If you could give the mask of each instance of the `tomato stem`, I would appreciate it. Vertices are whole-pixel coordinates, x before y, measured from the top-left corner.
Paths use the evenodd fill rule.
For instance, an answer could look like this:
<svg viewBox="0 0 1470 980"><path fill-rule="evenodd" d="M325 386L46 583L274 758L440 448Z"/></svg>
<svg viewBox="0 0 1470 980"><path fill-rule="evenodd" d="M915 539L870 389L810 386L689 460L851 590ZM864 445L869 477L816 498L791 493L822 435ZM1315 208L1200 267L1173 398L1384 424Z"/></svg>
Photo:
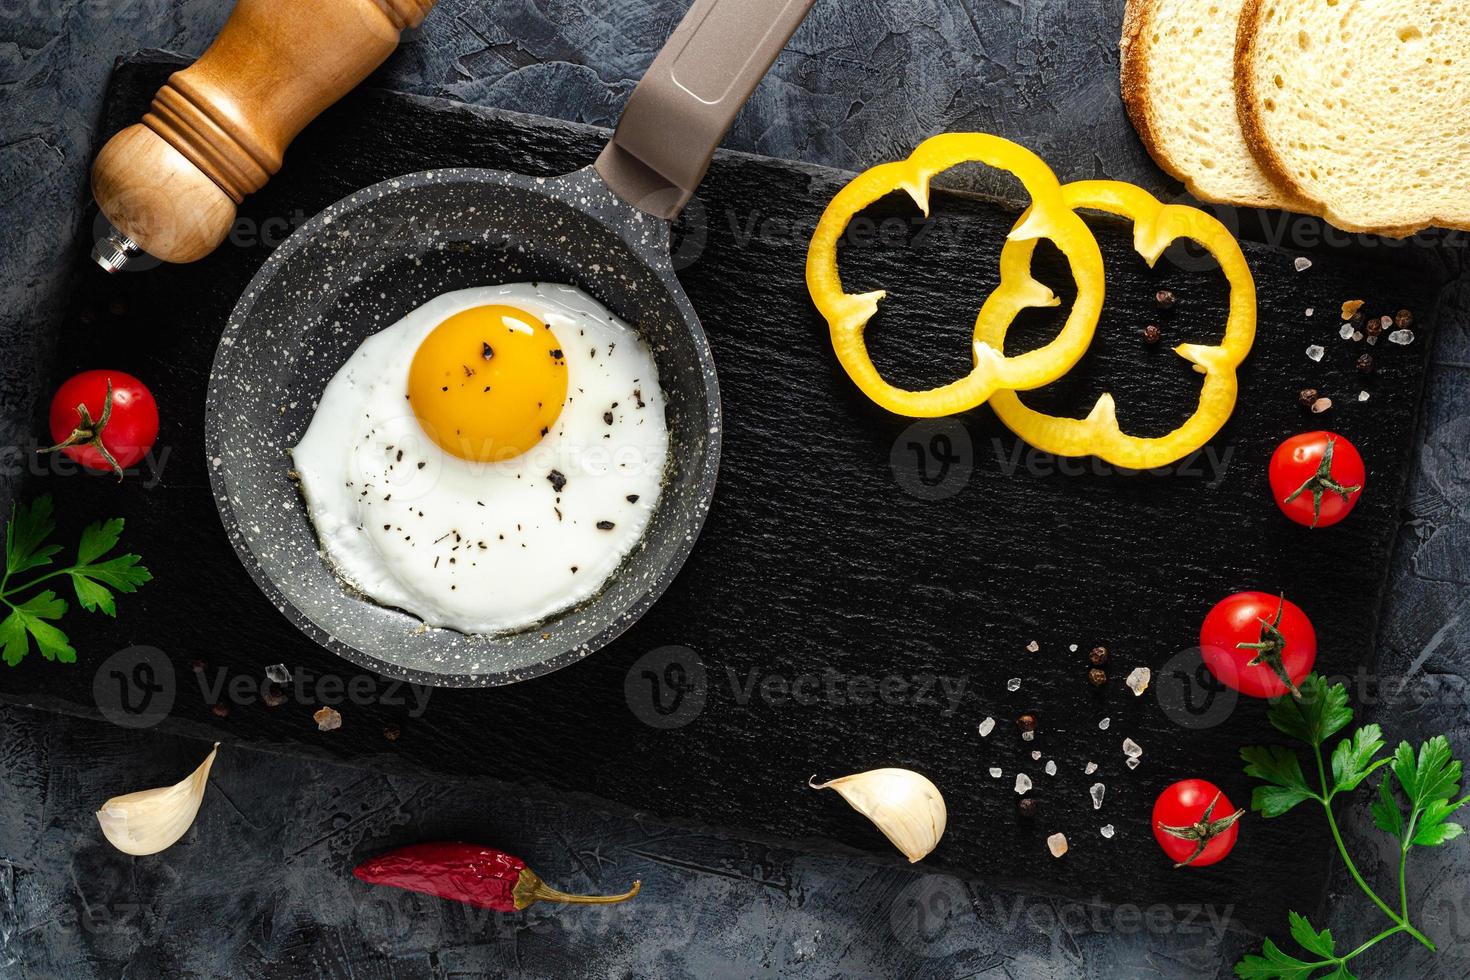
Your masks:
<svg viewBox="0 0 1470 980"><path fill-rule="evenodd" d="M1271 621L1257 617L1261 627L1260 639L1255 643L1241 642L1236 644L1238 649L1248 649L1257 651L1257 655L1248 662L1247 666L1258 666L1264 664L1274 672L1297 701L1301 701L1301 693L1285 668L1283 657L1286 641L1279 627L1284 611L1284 594L1279 597L1278 608Z"/></svg>
<svg viewBox="0 0 1470 980"><path fill-rule="evenodd" d="M1174 864L1175 868L1183 867L1192 863L1202 854L1210 842L1235 824L1245 813L1244 808L1217 820L1212 819L1214 810L1221 796L1218 791L1202 813L1199 820L1187 826L1171 826L1160 823L1159 829L1181 840L1194 841L1196 845L1194 852L1183 860Z"/></svg>
<svg viewBox="0 0 1470 980"><path fill-rule="evenodd" d="M1317 471L1283 500L1282 504L1289 504L1309 490L1313 498L1313 519L1311 527L1316 528L1320 520L1322 499L1329 492L1339 494L1345 503L1351 503L1352 495L1362 490L1361 485L1346 487L1333 479L1331 473L1334 451L1335 437L1329 435L1326 440L1326 445Z"/></svg>
<svg viewBox="0 0 1470 980"><path fill-rule="evenodd" d="M106 383L105 399L101 416L94 422L85 403L78 404L76 408L79 423L64 441L56 445L38 451L42 453L54 452L74 446L90 446L98 452L115 474L120 483L124 477L124 470L102 442L102 435L110 421L113 408L113 389L110 377Z"/></svg>

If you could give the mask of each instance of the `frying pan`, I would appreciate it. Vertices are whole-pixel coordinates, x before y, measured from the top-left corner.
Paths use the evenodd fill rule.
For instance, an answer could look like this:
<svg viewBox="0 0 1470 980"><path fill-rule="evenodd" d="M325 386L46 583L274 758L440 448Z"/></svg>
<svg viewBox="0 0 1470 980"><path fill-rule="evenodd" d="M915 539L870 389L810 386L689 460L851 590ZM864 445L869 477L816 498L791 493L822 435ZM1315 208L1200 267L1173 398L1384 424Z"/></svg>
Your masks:
<svg viewBox="0 0 1470 980"><path fill-rule="evenodd" d="M579 660L617 637L661 595L689 555L711 502L718 466L722 419L715 367L700 321L672 271L669 222L686 205L736 114L815 0L696 0L631 96L611 141L593 166L549 180L484 169L449 169L411 174L366 188L327 208L295 232L264 264L233 311L220 340L209 382L205 441L213 492L227 534L249 573L271 601L308 636L353 662L388 676L434 686L496 686L536 677ZM417 619L354 594L329 571L290 468L288 452L303 436L323 388L363 340L441 292L517 280L576 284L641 331L656 359L668 407L670 454L663 493L644 538L598 596L520 633L482 637L423 627Z"/></svg>

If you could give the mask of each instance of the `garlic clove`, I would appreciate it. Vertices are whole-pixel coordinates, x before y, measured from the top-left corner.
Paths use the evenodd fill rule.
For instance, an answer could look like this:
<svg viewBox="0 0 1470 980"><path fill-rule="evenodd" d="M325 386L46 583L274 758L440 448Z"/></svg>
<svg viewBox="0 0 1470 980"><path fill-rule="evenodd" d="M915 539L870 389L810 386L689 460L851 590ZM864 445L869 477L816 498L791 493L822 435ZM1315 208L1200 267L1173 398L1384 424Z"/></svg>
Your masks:
<svg viewBox="0 0 1470 980"><path fill-rule="evenodd" d="M194 822L207 785L209 774L217 753L219 743L215 743L214 748L194 772L175 785L130 793L107 800L95 815L107 840L123 853L140 856L158 853L177 842Z"/></svg>
<svg viewBox="0 0 1470 980"><path fill-rule="evenodd" d="M865 816L914 864L926 856L939 844L947 823L947 809L938 788L923 775L906 769L882 768L845 776L819 784L809 779L811 789L834 789L856 810Z"/></svg>

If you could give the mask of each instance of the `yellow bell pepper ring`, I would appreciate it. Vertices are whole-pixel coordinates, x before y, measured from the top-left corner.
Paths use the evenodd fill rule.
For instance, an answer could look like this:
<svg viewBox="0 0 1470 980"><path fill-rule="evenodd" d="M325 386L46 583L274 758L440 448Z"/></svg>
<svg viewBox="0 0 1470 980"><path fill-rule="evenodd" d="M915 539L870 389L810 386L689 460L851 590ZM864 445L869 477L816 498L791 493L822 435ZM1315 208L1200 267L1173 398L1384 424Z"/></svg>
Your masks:
<svg viewBox="0 0 1470 980"><path fill-rule="evenodd" d="M829 203L816 227L807 256L806 279L813 302L828 322L834 350L844 369L863 393L888 411L912 417L938 417L978 407L1000 389L1034 389L1061 377L1076 364L1089 347L1104 301L1104 274L1100 250L1088 227L1064 201L1059 182L1045 162L1020 145L987 133L944 133L922 142L907 159L879 165L856 176ZM1010 358L1003 355L1001 346L980 336L978 319L973 349L975 366L966 377L933 389L916 392L892 386L881 377L868 352L864 333L887 291L880 290L857 295L844 293L837 264L837 245L849 222L862 210L898 188L906 191L925 215L929 215L929 186L932 176L965 162L979 162L1017 176L1032 200L1031 208L1009 235L1009 243L1028 243L1032 250L1037 239L1050 239L1066 258L1077 286L1077 298L1059 335L1043 347ZM1026 261L1001 262L1001 289L1027 306L1058 305L1053 291L1031 277L1028 249Z"/></svg>
<svg viewBox="0 0 1470 980"><path fill-rule="evenodd" d="M1195 241L1215 258L1231 287L1226 328L1220 345L1180 344L1174 351L1205 375L1196 412L1182 426L1159 438L1141 438L1123 433L1117 423L1115 402L1110 394L1103 394L1085 419L1048 416L1027 407L1014 392L997 392L989 402L999 417L1017 435L1036 448L1059 455L1072 456L1094 455L1112 464L1131 469L1147 469L1170 464L1203 447L1232 415L1238 393L1237 369L1250 351L1255 336L1257 316L1256 288L1246 260L1235 238L1219 221L1201 210L1181 205L1165 205L1141 188L1125 183L1099 180L1064 185L1062 195L1069 208L1099 210L1132 220L1135 249L1152 267L1170 244L1181 237ZM1006 287L1004 279L1002 287L989 297L977 322L976 339L1003 350L1006 332L1020 310L1038 305L1024 289ZM1003 247L1001 264L1030 265L1035 242L1012 240Z"/></svg>

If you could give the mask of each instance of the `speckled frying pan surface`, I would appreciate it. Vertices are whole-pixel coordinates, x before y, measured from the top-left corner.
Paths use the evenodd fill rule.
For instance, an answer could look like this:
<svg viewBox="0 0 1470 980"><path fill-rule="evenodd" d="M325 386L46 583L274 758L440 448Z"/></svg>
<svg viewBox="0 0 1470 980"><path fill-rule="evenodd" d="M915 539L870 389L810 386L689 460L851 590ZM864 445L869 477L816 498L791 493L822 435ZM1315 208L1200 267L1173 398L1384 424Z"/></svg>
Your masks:
<svg viewBox="0 0 1470 980"><path fill-rule="evenodd" d="M388 676L436 686L497 686L534 677L574 663L617 637L653 603L677 574L699 534L715 485L722 432L716 371L702 327L671 269L668 223L623 203L591 168L549 180L487 170L455 169L412 174L369 187L327 208L293 234L259 270L229 318L212 368L207 405L206 448L214 495L228 536L250 574L272 602L306 634L350 661ZM597 597L524 631L499 636L470 636L452 630L424 628L414 616L373 603L344 586L327 566L291 468L289 452L305 432L323 389L362 341L437 295L453 290L520 281L560 282L578 286L642 332L657 362L667 401L670 453L663 494L643 540Z"/></svg>

